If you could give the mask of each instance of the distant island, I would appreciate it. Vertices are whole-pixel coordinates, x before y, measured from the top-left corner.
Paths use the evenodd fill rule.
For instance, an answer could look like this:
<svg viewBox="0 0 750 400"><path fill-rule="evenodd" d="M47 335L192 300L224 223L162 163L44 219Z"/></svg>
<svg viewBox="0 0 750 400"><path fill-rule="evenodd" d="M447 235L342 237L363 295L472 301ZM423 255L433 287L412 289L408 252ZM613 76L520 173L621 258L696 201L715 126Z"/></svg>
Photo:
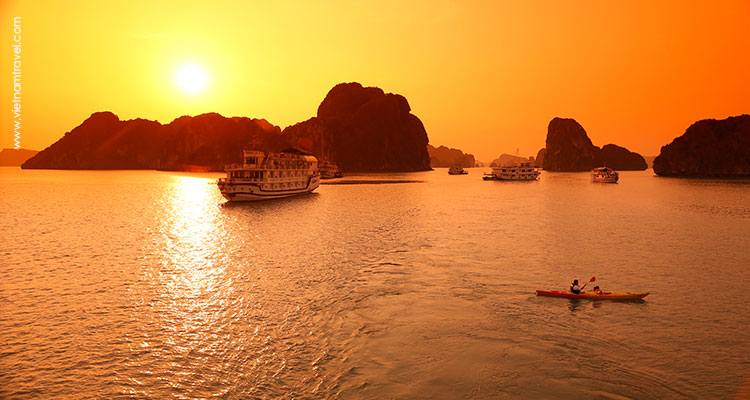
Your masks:
<svg viewBox="0 0 750 400"><path fill-rule="evenodd" d="M659 155L653 160L653 168L655 173L662 176L699 177L750 177L750 115L742 115L720 120L710 119L698 121L690 126L683 135L676 138L670 143L662 147Z"/></svg>
<svg viewBox="0 0 750 400"><path fill-rule="evenodd" d="M656 157L657 156L644 156L644 158L647 164L648 168L652 168L653 166L653 162Z"/></svg>
<svg viewBox="0 0 750 400"><path fill-rule="evenodd" d="M556 117L549 122L546 142L546 146L537 153L536 161L544 170L553 171L589 171L595 167L605 165L617 170L646 170L647 166L645 159L639 154L613 144L608 144L601 148L594 146L583 127L573 119Z"/></svg>
<svg viewBox="0 0 750 400"><path fill-rule="evenodd" d="M240 162L243 147L252 146L265 151L278 151L290 147L309 151L321 158L337 162L344 172L419 171L430 169L427 149L428 137L421 120L411 113L409 104L403 96L387 93L376 87L364 87L358 83L342 83L331 89L319 107L317 116L283 130L263 119L253 119L242 117L225 117L215 113L179 117L165 126L156 121L141 119L122 121L112 112L96 112L52 145L25 162L21 168L34 169L151 169L192 171L223 171L225 164Z"/></svg>
<svg viewBox="0 0 750 400"><path fill-rule="evenodd" d="M476 166L476 161L474 155L466 153L458 149L450 148L443 146L435 147L428 144L427 149L429 154L431 167L444 167L459 166L465 168L471 168Z"/></svg>
<svg viewBox="0 0 750 400"><path fill-rule="evenodd" d="M503 153L497 158L492 161L489 166L491 167L502 166L513 166L517 165L521 163L529 163L536 166L536 161L533 156L526 158L526 157L510 155L510 154Z"/></svg>
<svg viewBox="0 0 750 400"><path fill-rule="evenodd" d="M38 151L25 149L15 149L5 148L0 151L0 166L19 166L32 157L38 153Z"/></svg>

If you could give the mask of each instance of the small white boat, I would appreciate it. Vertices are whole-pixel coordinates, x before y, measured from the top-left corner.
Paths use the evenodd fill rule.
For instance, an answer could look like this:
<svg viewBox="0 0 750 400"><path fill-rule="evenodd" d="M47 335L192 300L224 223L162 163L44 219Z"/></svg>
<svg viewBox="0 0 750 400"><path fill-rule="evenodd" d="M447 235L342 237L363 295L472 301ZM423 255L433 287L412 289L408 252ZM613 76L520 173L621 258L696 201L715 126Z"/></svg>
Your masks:
<svg viewBox="0 0 750 400"><path fill-rule="evenodd" d="M310 193L320 185L320 176L318 168L318 161L316 157L290 148L279 153L266 152L255 150L243 150L243 164L231 164L224 167L228 177L219 179L217 184L222 195L230 201L253 201L278 198Z"/></svg>
<svg viewBox="0 0 750 400"><path fill-rule="evenodd" d="M461 166L451 166L448 171L448 174L451 175L459 175L468 174L468 171L464 170Z"/></svg>
<svg viewBox="0 0 750 400"><path fill-rule="evenodd" d="M619 172L605 166L594 168L591 172L591 182L608 183L617 183L619 178Z"/></svg>
<svg viewBox="0 0 750 400"><path fill-rule="evenodd" d="M519 180L526 181L537 180L541 173L538 169L527 162L512 166L501 166L493 167L491 173L484 174L483 179L486 180Z"/></svg>
<svg viewBox="0 0 750 400"><path fill-rule="evenodd" d="M329 179L338 178L343 176L341 171L337 164L331 161L324 160L320 162L319 168L321 179Z"/></svg>

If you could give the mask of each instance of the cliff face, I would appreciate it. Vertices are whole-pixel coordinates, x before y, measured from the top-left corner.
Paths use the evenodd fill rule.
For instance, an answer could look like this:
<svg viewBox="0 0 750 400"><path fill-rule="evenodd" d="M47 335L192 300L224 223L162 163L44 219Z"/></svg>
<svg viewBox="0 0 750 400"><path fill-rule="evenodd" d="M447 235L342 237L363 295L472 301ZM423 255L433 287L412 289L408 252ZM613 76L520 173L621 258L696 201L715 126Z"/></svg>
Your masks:
<svg viewBox="0 0 750 400"><path fill-rule="evenodd" d="M544 169L551 171L587 171L592 169L597 163L597 149L592 143L584 129L579 123L572 119L555 118L548 124L548 132L546 140L546 147L547 151L544 157Z"/></svg>
<svg viewBox="0 0 750 400"><path fill-rule="evenodd" d="M188 117L180 117L166 126L154 121L139 119L122 121L112 112L99 112L93 114L80 125L64 135L61 139L24 163L21 168L70 169L152 169L185 170L194 165L205 167L210 170L223 171L225 164L240 161L242 148L255 140L260 146L278 150L286 144L280 135L280 129L263 120L244 118L226 118L214 113Z"/></svg>
<svg viewBox="0 0 750 400"><path fill-rule="evenodd" d="M472 154L464 153L460 149L449 148L445 146L434 147L434 146L428 144L427 148L430 159L430 167L441 167L460 166L464 168L473 168L476 164L475 158Z"/></svg>
<svg viewBox="0 0 750 400"><path fill-rule="evenodd" d="M547 151L546 148L541 148L537 153L535 161L535 166L538 167L543 167L546 154Z"/></svg>
<svg viewBox="0 0 750 400"><path fill-rule="evenodd" d="M225 118L218 114L212 113L189 117L181 117L164 127L160 148L161 152L158 156L159 168L173 170L183 170L192 165L205 166L214 171L223 171L225 164L240 162L242 158L242 149L250 145L269 151L278 151L288 146L287 142L280 134L280 128L262 119L253 119L241 117Z"/></svg>
<svg viewBox="0 0 750 400"><path fill-rule="evenodd" d="M629 151L625 148L612 144L607 144L601 148L600 158L605 162L607 166L616 170L644 170L648 168L648 166L644 157L637 153Z"/></svg>
<svg viewBox="0 0 750 400"><path fill-rule="evenodd" d="M324 126L316 116L305 121L286 127L283 131L283 136L291 145L310 152L325 160L335 161L332 146L332 136L331 131Z"/></svg>
<svg viewBox="0 0 750 400"><path fill-rule="evenodd" d="M24 162L39 152L37 151L25 149L16 149L4 148L0 153L0 166L21 166Z"/></svg>
<svg viewBox="0 0 750 400"><path fill-rule="evenodd" d="M221 171L227 163L240 162L243 148L251 145L265 151L278 151L287 147L296 147L310 151L320 157L337 162L343 171L417 171L430 169L427 148L427 134L420 120L411 113L408 102L400 95L386 94L379 88L365 88L356 82L336 85L321 103L316 117L281 130L265 120L236 117L227 118L215 113L181 117L166 125L143 119L122 121L112 112L95 112L79 126L67 133L58 141L23 164L23 168L72 169L149 169L190 170L194 168Z"/></svg>
<svg viewBox="0 0 750 400"><path fill-rule="evenodd" d="M611 144L606 145L601 149L593 144L580 124L572 119L555 118L549 123L546 144L546 148L537 153L537 158L545 170L554 171L588 171L595 167L605 165L618 170L645 170L647 166L642 156L637 153L631 152L622 147Z"/></svg>
<svg viewBox="0 0 750 400"><path fill-rule="evenodd" d="M720 120L701 120L690 126L682 136L676 138L669 144L662 147L660 154L653 160L653 169L656 174L666 176L707 177L745 177L750 176L750 115L743 115Z"/></svg>
<svg viewBox="0 0 750 400"><path fill-rule="evenodd" d="M365 172L390 171L421 171L430 169L430 161L427 149L427 134L419 118L410 113L410 107L404 96L384 93L381 89L373 87L364 87L358 83L342 83L332 88L318 108L317 117L287 128L281 134L293 143L307 138L316 154L336 162L344 172L360 171Z"/></svg>

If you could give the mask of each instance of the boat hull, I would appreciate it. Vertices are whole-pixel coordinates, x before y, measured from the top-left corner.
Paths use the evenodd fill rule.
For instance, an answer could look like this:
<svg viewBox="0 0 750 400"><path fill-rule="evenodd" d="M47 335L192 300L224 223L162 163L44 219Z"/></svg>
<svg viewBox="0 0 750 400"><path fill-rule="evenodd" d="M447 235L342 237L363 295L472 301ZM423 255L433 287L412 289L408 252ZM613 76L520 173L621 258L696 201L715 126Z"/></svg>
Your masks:
<svg viewBox="0 0 750 400"><path fill-rule="evenodd" d="M307 187L298 189L288 190L263 190L260 185L248 184L225 184L219 186L222 196L232 202L244 202L257 201L281 198L307 194L312 192L319 187L319 179L315 178L310 181Z"/></svg>
<svg viewBox="0 0 750 400"><path fill-rule="evenodd" d="M618 177L609 177L605 178L597 177L592 177L592 182L599 183L617 183L618 181Z"/></svg>
<svg viewBox="0 0 750 400"><path fill-rule="evenodd" d="M493 180L498 181L535 181L539 180L539 175L526 177L507 177L492 175L485 175L484 177L483 175L483 180L489 181Z"/></svg>
<svg viewBox="0 0 750 400"><path fill-rule="evenodd" d="M637 292L633 293L627 292L603 292L602 294L598 294L591 292L587 292L579 294L575 294L568 291L553 291L537 290L536 293L538 296L559 297L563 298L580 299L605 300L638 300L642 299L648 295L648 292Z"/></svg>

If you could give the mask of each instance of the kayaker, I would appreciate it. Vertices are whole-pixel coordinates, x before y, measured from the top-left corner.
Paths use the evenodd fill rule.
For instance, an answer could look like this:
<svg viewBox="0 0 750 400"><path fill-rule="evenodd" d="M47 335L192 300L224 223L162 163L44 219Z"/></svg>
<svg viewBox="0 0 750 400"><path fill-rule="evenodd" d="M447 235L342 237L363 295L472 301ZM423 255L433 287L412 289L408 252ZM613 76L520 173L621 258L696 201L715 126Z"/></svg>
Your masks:
<svg viewBox="0 0 750 400"><path fill-rule="evenodd" d="M570 288L570 291L575 294L580 294L582 289L582 287L580 287L577 279L575 279L572 284Z"/></svg>
<svg viewBox="0 0 750 400"><path fill-rule="evenodd" d="M593 288L595 294L603 294L602 290L598 287L600 286L595 286L594 289Z"/></svg>

